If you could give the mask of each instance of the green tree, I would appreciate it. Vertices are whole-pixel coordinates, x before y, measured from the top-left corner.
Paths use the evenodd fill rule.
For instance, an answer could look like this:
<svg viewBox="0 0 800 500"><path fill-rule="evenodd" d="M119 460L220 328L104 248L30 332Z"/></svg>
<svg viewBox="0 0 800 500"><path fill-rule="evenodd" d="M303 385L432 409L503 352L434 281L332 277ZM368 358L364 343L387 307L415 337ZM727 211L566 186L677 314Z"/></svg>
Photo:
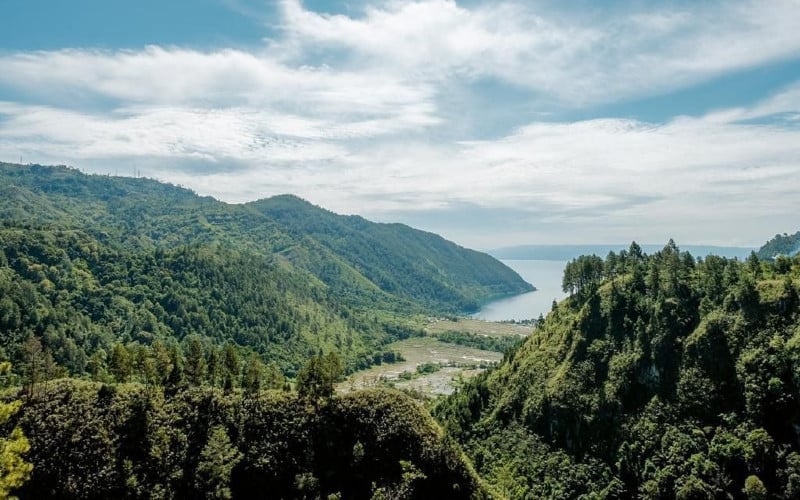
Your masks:
<svg viewBox="0 0 800 500"><path fill-rule="evenodd" d="M195 335L189 338L186 348L184 371L187 383L191 386L200 386L205 378L206 368L205 351L201 342Z"/></svg>
<svg viewBox="0 0 800 500"><path fill-rule="evenodd" d="M132 369L131 357L127 348L122 343L117 343L113 346L109 365L109 369L111 373L115 378L117 382L123 383L128 381L131 375Z"/></svg>
<svg viewBox="0 0 800 500"><path fill-rule="evenodd" d="M343 370L340 357L335 353L332 352L326 355L318 356L313 357L301 370L297 378L297 385L299 397L315 401L329 399L334 394L334 385L342 374Z"/></svg>
<svg viewBox="0 0 800 500"><path fill-rule="evenodd" d="M205 497L211 499L231 499L230 481L232 471L242 458L242 453L232 444L224 427L220 426L210 428L208 440L201 453L197 469L196 486Z"/></svg>
<svg viewBox="0 0 800 500"><path fill-rule="evenodd" d="M743 490L748 500L762 500L767 499L768 493L762 481L755 475L751 475L746 478Z"/></svg>
<svg viewBox="0 0 800 500"><path fill-rule="evenodd" d="M251 354L247 362L244 373L242 386L247 393L252 394L257 394L260 390L264 381L265 371L264 365L257 355Z"/></svg>
<svg viewBox="0 0 800 500"><path fill-rule="evenodd" d="M33 468L32 464L25 461L23 457L30 449L30 444L20 428L16 426L8 436L0 437L0 498L10 498L11 492L25 483L29 478ZM0 425L4 425L19 409L21 405L20 400L10 402L0 402ZM10 371L11 364L3 361L0 365L0 375L6 376Z"/></svg>
<svg viewBox="0 0 800 500"><path fill-rule="evenodd" d="M239 379L241 368L241 363L239 355L236 349L232 344L229 343L225 345L223 357L223 371L222 369L223 386L225 390L229 390L236 386Z"/></svg>

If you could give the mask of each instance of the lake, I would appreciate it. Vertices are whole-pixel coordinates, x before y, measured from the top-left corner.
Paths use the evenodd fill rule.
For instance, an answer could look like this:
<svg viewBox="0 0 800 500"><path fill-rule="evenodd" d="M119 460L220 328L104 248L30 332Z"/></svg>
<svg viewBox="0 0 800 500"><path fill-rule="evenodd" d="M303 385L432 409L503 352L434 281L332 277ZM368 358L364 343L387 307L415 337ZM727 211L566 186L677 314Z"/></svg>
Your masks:
<svg viewBox="0 0 800 500"><path fill-rule="evenodd" d="M567 261L542 260L502 260L502 262L514 270L524 279L535 286L538 290L490 302L484 305L473 317L480 319L491 321L534 319L541 314L545 317L550 310L554 299L558 301L567 296L561 289L563 271Z"/></svg>

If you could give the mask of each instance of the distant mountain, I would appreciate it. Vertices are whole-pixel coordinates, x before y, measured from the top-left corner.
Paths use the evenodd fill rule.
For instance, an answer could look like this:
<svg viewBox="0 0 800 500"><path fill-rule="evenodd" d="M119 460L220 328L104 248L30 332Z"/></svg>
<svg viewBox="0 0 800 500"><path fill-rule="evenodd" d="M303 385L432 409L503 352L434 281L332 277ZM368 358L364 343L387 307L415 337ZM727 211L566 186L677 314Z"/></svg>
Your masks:
<svg viewBox="0 0 800 500"><path fill-rule="evenodd" d="M793 256L800 253L800 231L791 235L784 233L783 235L777 234L760 248L757 252L758 257L762 259L773 259L778 255Z"/></svg>
<svg viewBox="0 0 800 500"><path fill-rule="evenodd" d="M610 251L628 250L629 244L585 244L583 245L525 245L505 247L487 252L498 259L511 260L556 260L563 261L570 260L582 255L596 255L604 258ZM704 257L708 255L716 255L728 258L737 258L741 260L745 259L753 249L745 247L737 247L690 245L685 245L681 248L697 257ZM663 249L664 244L641 244L642 251L649 254Z"/></svg>
<svg viewBox="0 0 800 500"><path fill-rule="evenodd" d="M513 271L489 255L461 247L435 234L417 230L402 224L384 224L371 222L359 216L342 216L313 205L295 196L283 195L251 203L247 205L276 221L290 234L299 238L311 237L339 257L382 290L401 297L431 305L456 304L461 308L473 308L486 299L534 290Z"/></svg>
<svg viewBox="0 0 800 500"><path fill-rule="evenodd" d="M113 361L108 355L120 343L133 349L158 341L186 343L191 338L200 338L209 356L228 343L256 353L291 377L312 353L339 351L349 371L381 361L384 344L415 332L411 315L465 311L493 297L532 289L518 275L492 257L457 246L437 236L400 225L374 224L360 218L339 216L289 196L243 205L226 204L183 188L147 179L86 175L72 168L0 164L0 349L15 362L23 360L22 343L31 338L39 339L56 364L72 375L102 377Z"/></svg>

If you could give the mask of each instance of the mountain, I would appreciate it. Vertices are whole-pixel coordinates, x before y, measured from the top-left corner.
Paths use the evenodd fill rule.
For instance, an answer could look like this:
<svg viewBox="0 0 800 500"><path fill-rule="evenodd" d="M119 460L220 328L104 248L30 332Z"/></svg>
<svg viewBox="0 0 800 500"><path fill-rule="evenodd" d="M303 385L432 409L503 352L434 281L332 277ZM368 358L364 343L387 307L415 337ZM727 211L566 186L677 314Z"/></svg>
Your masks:
<svg viewBox="0 0 800 500"><path fill-rule="evenodd" d="M185 348L193 338L199 341L207 356L218 358L218 351L228 343L238 347L246 358L252 352L292 377L312 353L336 351L342 355L348 372L394 356L381 346L417 332L411 315L462 311L496 295L528 290L530 286L503 264L486 255L466 250L437 236L403 226L373 224L361 219L336 215L288 197L235 206L197 195L186 189L146 179L85 175L72 168L0 164L0 330L0 347L16 366L24 365L24 342L35 337L59 368L74 376L110 377L115 349L134 359L156 341Z"/></svg>
<svg viewBox="0 0 800 500"><path fill-rule="evenodd" d="M762 259L774 259L777 255L792 256L800 253L800 231L791 235L784 233L783 235L777 234L763 245L757 252L758 257Z"/></svg>
<svg viewBox="0 0 800 500"><path fill-rule="evenodd" d="M627 248L627 245L619 244L585 244L583 245L526 245L507 247L491 250L487 252L498 259L513 260L550 260L567 261L582 255L596 255L604 257L611 251L618 252ZM685 245L682 249L702 258L708 255L714 255L743 260L748 256L753 249L744 247L706 246L698 245ZM649 244L640 244L641 249L647 253L658 252L663 245Z"/></svg>
<svg viewBox="0 0 800 500"><path fill-rule="evenodd" d="M357 216L341 216L315 206L295 196L285 195L254 202L247 205L278 222L288 232L299 237L309 236L339 257L382 290L398 296L433 306L456 303L462 309L475 309L480 303L488 299L534 290L512 270L486 254L463 248L435 234L416 230L402 224L376 224Z"/></svg>
<svg viewBox="0 0 800 500"><path fill-rule="evenodd" d="M700 261L671 244L647 257L635 246L623 257L580 257L565 270L574 293L558 305L515 352L509 352L498 368L471 380L436 408L435 415L464 447L481 475L503 495L519 498L799 498L800 490L800 257L784 267L750 257L745 263L711 255Z"/></svg>
<svg viewBox="0 0 800 500"><path fill-rule="evenodd" d="M232 205L196 195L189 190L152 180L88 175L69 168L0 164L0 220L9 225L43 225L82 230L101 236L107 241L130 248L173 248L184 245L225 245L241 251L263 254L280 262L289 261L297 268L310 272L330 287L345 295L364 298L371 306L375 298L383 300L409 299L435 309L453 311L475 309L480 303L496 297L529 291L533 289L513 271L490 256L460 247L436 235L398 224L375 224L358 217L339 216L291 196L282 196L242 205Z"/></svg>

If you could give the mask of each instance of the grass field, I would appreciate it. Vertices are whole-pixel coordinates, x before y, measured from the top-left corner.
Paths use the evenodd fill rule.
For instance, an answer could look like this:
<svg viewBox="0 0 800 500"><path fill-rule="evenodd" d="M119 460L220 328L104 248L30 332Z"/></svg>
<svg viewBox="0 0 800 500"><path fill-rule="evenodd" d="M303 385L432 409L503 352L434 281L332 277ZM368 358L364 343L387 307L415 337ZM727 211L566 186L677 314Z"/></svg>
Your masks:
<svg viewBox="0 0 800 500"><path fill-rule="evenodd" d="M425 327L425 331L430 334L436 334L450 331L471 333L495 337L512 335L517 336L528 336L532 331L534 327L508 323L492 322L468 318L460 318L455 321L448 319L435 319L430 321Z"/></svg>
<svg viewBox="0 0 800 500"><path fill-rule="evenodd" d="M406 360L399 363L378 365L363 371L352 374L347 380L339 384L338 390L346 391L387 384L391 384L398 388L418 390L426 395L451 394L454 389L454 380L460 376L465 378L477 374L487 366L498 362L503 358L501 353L476 349L442 342L432 337L416 337L389 344L386 349L400 352ZM433 373L422 375L416 373L417 366L426 363L436 363L442 368ZM414 375L411 380L402 380L401 375L404 371Z"/></svg>

